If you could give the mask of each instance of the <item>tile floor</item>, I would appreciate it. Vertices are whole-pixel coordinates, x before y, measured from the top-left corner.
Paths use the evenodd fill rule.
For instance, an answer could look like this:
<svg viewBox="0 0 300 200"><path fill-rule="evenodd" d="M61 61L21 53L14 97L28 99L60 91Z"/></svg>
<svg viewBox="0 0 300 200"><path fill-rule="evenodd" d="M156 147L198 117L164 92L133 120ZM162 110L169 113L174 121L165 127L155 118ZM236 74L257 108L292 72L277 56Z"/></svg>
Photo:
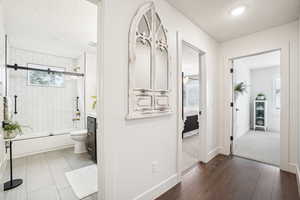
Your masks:
<svg viewBox="0 0 300 200"><path fill-rule="evenodd" d="M73 148L66 149L38 154L13 160L14 174L14 178L22 178L24 182L21 186L12 190L4 192L4 200L78 200L78 199L73 192L65 176L65 172L69 171L93 164L93 162L87 153L79 154L73 154ZM91 195L83 200L96 200L96 194ZM9 178L9 164L6 170L5 176L8 181Z"/></svg>

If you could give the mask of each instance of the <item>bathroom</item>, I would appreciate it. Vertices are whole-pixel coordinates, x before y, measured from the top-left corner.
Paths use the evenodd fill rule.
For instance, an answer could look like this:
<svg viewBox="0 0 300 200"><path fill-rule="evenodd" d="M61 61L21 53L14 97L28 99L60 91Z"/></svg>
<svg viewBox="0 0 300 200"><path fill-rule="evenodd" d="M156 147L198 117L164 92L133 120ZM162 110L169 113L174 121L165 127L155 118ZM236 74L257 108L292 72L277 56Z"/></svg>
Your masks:
<svg viewBox="0 0 300 200"><path fill-rule="evenodd" d="M0 5L0 80L1 112L1 121L6 121L4 125L18 126L21 130L17 129L0 140L1 149L0 154L0 175L1 185L5 183L0 195L0 199L10 200L25 199L29 200L42 199L95 199L97 190L96 169L97 162L96 147L96 125L97 79L96 75L97 57L97 6L88 0L44 0L40 3L34 0L19 1L15 0L1 0ZM77 184L86 180L76 180L76 174L84 172L79 170L89 171L90 177L95 177L94 181L86 181L94 185L80 188Z"/></svg>

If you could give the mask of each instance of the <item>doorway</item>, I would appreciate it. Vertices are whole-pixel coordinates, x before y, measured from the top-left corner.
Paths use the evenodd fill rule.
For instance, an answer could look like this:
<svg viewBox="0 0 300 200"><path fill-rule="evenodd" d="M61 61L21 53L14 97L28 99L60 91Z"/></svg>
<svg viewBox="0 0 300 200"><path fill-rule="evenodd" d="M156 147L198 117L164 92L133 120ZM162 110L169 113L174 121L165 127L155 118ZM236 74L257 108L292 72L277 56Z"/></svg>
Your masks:
<svg viewBox="0 0 300 200"><path fill-rule="evenodd" d="M233 68L232 73L233 97L233 139L232 152L234 155L278 166L280 165L280 128L281 96L281 74L280 70L281 62L281 50L274 50L274 51L233 59L232 64Z"/></svg>
<svg viewBox="0 0 300 200"><path fill-rule="evenodd" d="M180 136L182 140L182 159L181 164L182 168L182 172L186 172L197 164L201 159L202 146L201 142L203 142L202 138L204 125L203 124L203 116L202 116L204 108L203 81L203 65L202 65L204 53L199 49L189 43L182 40L181 43L181 49L180 54L181 60L180 65L181 83L180 94L179 98L181 98L180 120L182 121L182 128L180 131Z"/></svg>
<svg viewBox="0 0 300 200"><path fill-rule="evenodd" d="M7 100L7 109L3 111L7 124L20 124L22 129L22 135L12 136L9 142L9 154L1 153L0 157L8 158L6 167L3 171L3 181L0 173L1 184L5 182L4 188L5 192L1 191L5 200L13 199L17 196L24 196L30 199L39 199L45 196L54 199L97 199L97 193L97 159L97 145L96 140L97 134L96 130L97 110L97 84L100 80L97 74L97 62L98 44L97 39L98 13L99 9L97 1L80 0L73 2L67 0L59 1L61 7L56 7L58 1L47 0L40 4L30 0L25 3L14 1L1 1L0 5L3 9L3 23L5 30L1 32L0 39L5 38L5 44L0 46L0 50L5 52L5 61L0 63L5 66L5 70L1 70L1 77L5 77L5 82L1 82L3 87L0 97ZM76 177L81 173L85 173L85 179L81 178L79 182ZM33 6L38 13L38 19L36 13L32 11ZM14 13L22 13L21 15L14 15ZM79 184L84 183L85 187ZM31 27L26 29L21 27ZM20 185L15 185L16 181Z"/></svg>

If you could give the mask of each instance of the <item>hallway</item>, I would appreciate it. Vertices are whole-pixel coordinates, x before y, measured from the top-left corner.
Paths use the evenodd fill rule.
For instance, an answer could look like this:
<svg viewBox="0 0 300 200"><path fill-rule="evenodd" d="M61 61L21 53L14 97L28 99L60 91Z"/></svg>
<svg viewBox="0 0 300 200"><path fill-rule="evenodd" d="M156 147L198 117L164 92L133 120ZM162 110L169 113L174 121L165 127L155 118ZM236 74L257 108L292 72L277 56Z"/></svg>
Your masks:
<svg viewBox="0 0 300 200"><path fill-rule="evenodd" d="M276 167L245 159L236 157L218 156L205 165L201 163L184 176L182 183L177 185L173 188L158 198L157 200L219 200L226 200L299 200L297 188L296 175L281 171Z"/></svg>

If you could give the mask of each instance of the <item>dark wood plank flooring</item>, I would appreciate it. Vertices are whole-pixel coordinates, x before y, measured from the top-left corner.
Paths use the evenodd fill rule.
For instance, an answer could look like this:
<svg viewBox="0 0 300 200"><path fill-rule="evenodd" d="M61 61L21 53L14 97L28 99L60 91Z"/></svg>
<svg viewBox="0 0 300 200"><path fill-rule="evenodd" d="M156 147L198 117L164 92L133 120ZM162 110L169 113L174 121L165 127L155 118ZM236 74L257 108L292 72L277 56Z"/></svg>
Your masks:
<svg viewBox="0 0 300 200"><path fill-rule="evenodd" d="M299 200L297 188L296 176L293 174L281 171L276 167L261 163L237 157L228 157L219 155L207 164L199 164L184 175L182 183L177 185L158 198L156 200Z"/></svg>

